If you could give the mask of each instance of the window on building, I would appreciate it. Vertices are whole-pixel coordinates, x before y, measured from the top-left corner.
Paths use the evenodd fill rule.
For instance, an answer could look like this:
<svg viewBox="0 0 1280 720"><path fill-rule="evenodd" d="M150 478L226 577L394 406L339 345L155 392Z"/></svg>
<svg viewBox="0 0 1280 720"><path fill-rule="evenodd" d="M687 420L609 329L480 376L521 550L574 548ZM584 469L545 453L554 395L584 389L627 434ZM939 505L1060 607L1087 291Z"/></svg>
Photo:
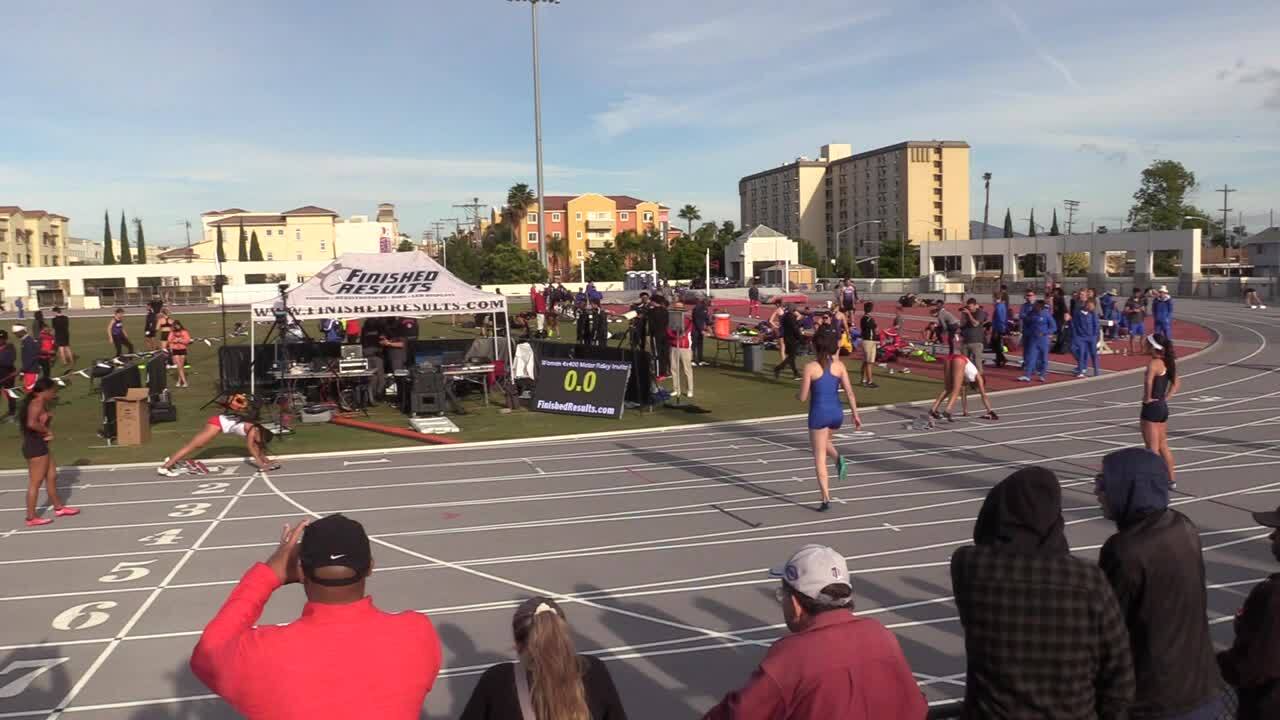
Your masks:
<svg viewBox="0 0 1280 720"><path fill-rule="evenodd" d="M629 219L629 212L625 211L621 211L619 214L622 221L628 221Z"/></svg>
<svg viewBox="0 0 1280 720"><path fill-rule="evenodd" d="M264 231L264 235L266 236L270 236L272 234L272 230L269 228Z"/></svg>
<svg viewBox="0 0 1280 720"><path fill-rule="evenodd" d="M295 228L295 241L301 241L302 239L301 229L297 228L296 230Z"/></svg>
<svg viewBox="0 0 1280 720"><path fill-rule="evenodd" d="M642 220L647 223L654 221L653 220L653 214L651 211L647 211L642 214Z"/></svg>
<svg viewBox="0 0 1280 720"><path fill-rule="evenodd" d="M552 222L561 222L561 215L559 212L555 212L551 214Z"/></svg>
<svg viewBox="0 0 1280 720"><path fill-rule="evenodd" d="M583 237L583 233L581 231L577 231L576 234L576 239L580 241Z"/></svg>
<svg viewBox="0 0 1280 720"><path fill-rule="evenodd" d="M296 260L303 260L303 254L301 251L297 251L296 254Z"/></svg>
<svg viewBox="0 0 1280 720"><path fill-rule="evenodd" d="M273 261L274 259L273 252L269 251L266 254L266 260L269 261Z"/></svg>
<svg viewBox="0 0 1280 720"><path fill-rule="evenodd" d="M579 248L576 252L576 257L580 260L584 258L584 251L580 249Z"/></svg>
<svg viewBox="0 0 1280 720"><path fill-rule="evenodd" d="M536 231L532 231L527 233L527 240L529 244L536 244L538 240L538 236Z"/></svg>
<svg viewBox="0 0 1280 720"><path fill-rule="evenodd" d="M319 243L319 248L322 252L323 251L327 249L327 240L323 239L321 239Z"/></svg>
<svg viewBox="0 0 1280 720"><path fill-rule="evenodd" d="M581 221L582 219L582 213L580 212L575 212L575 220L577 221Z"/></svg>
<svg viewBox="0 0 1280 720"><path fill-rule="evenodd" d="M527 222L535 225L538 221L538 213L533 212L531 213L527 213L526 218Z"/></svg>

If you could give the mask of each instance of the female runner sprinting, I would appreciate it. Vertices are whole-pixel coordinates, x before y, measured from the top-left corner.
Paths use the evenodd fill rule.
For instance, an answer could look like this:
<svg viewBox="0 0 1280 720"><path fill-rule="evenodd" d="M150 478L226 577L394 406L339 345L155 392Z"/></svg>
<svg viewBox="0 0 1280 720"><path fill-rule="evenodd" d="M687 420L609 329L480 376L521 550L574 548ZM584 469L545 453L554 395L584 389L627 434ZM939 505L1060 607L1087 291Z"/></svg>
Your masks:
<svg viewBox="0 0 1280 720"><path fill-rule="evenodd" d="M813 338L817 359L806 364L803 372L799 398L801 402L810 402L808 424L817 478L821 493L821 502L817 510L824 513L830 509L829 478L827 460L829 454L835 456L839 479L843 481L847 473L847 462L831 442L831 433L841 427L843 420L843 407L838 391L843 387L851 406L855 428L862 427L851 382L844 364L836 361L839 342L838 334L829 328L824 328Z"/></svg>
<svg viewBox="0 0 1280 720"><path fill-rule="evenodd" d="M1180 386L1180 380L1177 376L1175 352L1170 340L1161 333L1145 337L1150 357L1145 373L1143 403L1140 415L1141 431L1146 448L1162 456L1168 467L1171 487L1176 487L1174 461L1167 439L1168 400L1172 398Z"/></svg>

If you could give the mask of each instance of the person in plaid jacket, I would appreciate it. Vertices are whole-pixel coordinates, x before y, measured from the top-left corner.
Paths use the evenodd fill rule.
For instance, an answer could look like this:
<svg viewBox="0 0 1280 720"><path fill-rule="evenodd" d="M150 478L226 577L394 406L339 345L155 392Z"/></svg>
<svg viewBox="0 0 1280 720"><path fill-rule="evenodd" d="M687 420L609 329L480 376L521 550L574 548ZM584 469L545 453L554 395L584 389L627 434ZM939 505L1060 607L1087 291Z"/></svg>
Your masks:
<svg viewBox="0 0 1280 720"><path fill-rule="evenodd" d="M974 531L974 545L959 548L950 560L953 589L964 631L967 666L964 718L1001 719L1074 720L1124 718L1135 695L1135 678L1123 614L1105 575L1096 565L1071 555L1064 532L1059 481L1051 470L1027 466L1002 481L990 491L979 514Z"/></svg>

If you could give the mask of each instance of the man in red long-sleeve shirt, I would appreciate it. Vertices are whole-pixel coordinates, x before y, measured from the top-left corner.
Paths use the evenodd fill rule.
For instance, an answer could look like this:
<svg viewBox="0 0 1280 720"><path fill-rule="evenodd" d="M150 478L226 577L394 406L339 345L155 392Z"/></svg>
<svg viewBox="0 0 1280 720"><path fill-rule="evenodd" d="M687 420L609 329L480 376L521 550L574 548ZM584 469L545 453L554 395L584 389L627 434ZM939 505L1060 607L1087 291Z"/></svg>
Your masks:
<svg viewBox="0 0 1280 720"><path fill-rule="evenodd" d="M441 646L433 626L425 616L415 612L387 613L377 609L365 594L365 582L374 568L368 538L360 524L341 515L331 515L309 524L286 527L279 546L266 563L257 563L247 572L203 634L191 657L191 669L200 680L250 720L318 720L326 718L378 718L382 720L416 720L441 666ZM282 584L302 582L308 600L299 619L285 626L254 627L270 595Z"/></svg>

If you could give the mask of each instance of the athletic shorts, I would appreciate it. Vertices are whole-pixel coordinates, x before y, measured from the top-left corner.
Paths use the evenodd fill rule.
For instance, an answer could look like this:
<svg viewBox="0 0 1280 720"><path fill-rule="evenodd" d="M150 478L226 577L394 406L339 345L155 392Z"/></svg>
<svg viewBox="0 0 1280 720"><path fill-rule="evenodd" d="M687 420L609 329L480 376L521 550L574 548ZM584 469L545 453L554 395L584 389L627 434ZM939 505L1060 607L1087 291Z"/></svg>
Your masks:
<svg viewBox="0 0 1280 720"><path fill-rule="evenodd" d="M1156 423L1166 423L1169 415L1167 404L1164 400L1159 400L1149 403L1144 403L1141 410L1140 419L1146 421Z"/></svg>
<svg viewBox="0 0 1280 720"><path fill-rule="evenodd" d="M47 441L41 436L28 432L24 432L22 452L25 459L31 459L45 456L49 454L49 447Z"/></svg>
<svg viewBox="0 0 1280 720"><path fill-rule="evenodd" d="M867 340L861 340L861 346L865 357L868 362L874 362L876 358L879 343L877 341Z"/></svg>
<svg viewBox="0 0 1280 720"><path fill-rule="evenodd" d="M224 415L215 415L209 417L206 424L218 428L223 434L236 435L243 437L247 436L248 426L244 421L232 416Z"/></svg>

